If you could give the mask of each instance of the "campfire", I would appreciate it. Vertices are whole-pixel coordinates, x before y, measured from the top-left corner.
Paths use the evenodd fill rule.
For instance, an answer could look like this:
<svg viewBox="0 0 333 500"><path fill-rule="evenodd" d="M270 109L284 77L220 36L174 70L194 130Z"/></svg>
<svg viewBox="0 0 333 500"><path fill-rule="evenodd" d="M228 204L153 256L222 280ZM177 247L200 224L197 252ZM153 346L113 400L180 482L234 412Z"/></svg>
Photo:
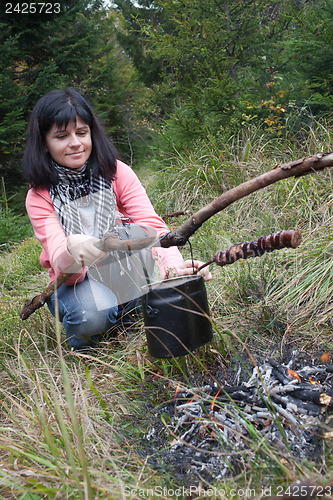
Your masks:
<svg viewBox="0 0 333 500"><path fill-rule="evenodd" d="M273 456L283 466L290 467L293 458L313 460L319 460L321 456L323 439L332 435L324 432L327 415L333 410L333 365L311 363L306 366L300 367L298 352L294 352L288 364L283 364L271 359L254 368L245 381L234 380L234 385L226 383L219 386L217 382L188 390L178 386L173 400L163 407L158 417L165 421L166 431L171 437L168 448L159 451L160 460L172 470L182 484L204 484L208 487L213 483L233 476L246 470L260 460L269 460ZM146 436L147 440L154 441L157 437L157 427L153 425Z"/></svg>

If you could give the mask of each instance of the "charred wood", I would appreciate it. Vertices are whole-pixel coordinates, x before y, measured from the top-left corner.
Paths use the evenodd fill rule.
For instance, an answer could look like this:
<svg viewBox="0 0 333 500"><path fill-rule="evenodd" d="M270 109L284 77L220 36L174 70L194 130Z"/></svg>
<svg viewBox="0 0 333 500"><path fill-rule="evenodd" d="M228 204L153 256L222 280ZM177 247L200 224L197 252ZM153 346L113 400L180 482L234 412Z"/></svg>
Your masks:
<svg viewBox="0 0 333 500"><path fill-rule="evenodd" d="M305 401L312 402L319 405L331 408L333 408L333 390L321 390L313 389L315 390L309 389L296 389L292 394L293 398L296 398Z"/></svg>

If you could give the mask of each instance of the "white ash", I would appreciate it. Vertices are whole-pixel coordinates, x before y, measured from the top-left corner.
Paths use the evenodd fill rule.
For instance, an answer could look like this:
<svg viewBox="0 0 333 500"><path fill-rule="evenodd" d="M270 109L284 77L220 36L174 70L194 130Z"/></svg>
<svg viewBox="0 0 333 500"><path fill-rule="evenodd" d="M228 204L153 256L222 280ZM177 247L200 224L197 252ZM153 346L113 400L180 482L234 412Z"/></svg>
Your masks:
<svg viewBox="0 0 333 500"><path fill-rule="evenodd" d="M282 460L302 459L313 460L319 459L321 451L321 436L326 414L333 410L333 367L324 365L314 366L307 366L297 370L293 366L293 360L286 365L270 360L255 368L248 381L236 386L225 385L220 387L215 384L183 391L175 396L175 401L168 407L169 415L166 432L173 438L164 450L159 450L159 456L164 465L169 464L179 479L194 478L207 484L242 472L259 460L266 461L269 469L269 449ZM322 394L320 401L325 404L307 400L307 396ZM155 432L151 430L146 436L149 440ZM294 369L298 378L287 372ZM309 377L314 379L311 384Z"/></svg>

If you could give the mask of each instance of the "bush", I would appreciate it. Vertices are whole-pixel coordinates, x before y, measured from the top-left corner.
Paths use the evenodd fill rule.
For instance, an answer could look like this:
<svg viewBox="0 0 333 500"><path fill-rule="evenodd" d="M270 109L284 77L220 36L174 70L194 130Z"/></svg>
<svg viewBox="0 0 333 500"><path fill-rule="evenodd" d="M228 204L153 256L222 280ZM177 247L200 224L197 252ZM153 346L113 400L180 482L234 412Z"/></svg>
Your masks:
<svg viewBox="0 0 333 500"><path fill-rule="evenodd" d="M27 237L32 236L33 232L29 219L27 215L15 215L11 209L7 209L5 210L0 208L0 250L8 250L10 245L15 242L19 242L23 240Z"/></svg>

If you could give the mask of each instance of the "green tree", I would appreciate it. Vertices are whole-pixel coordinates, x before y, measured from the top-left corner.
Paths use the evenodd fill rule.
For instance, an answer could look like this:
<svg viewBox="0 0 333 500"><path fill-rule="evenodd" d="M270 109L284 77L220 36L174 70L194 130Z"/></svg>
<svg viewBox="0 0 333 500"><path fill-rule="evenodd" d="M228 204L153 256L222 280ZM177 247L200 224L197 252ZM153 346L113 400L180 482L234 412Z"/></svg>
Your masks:
<svg viewBox="0 0 333 500"><path fill-rule="evenodd" d="M293 20L294 28L284 46L286 63L284 75L289 84L291 98L300 106L308 105L313 114L324 113L333 110L333 0L328 0L305 1L302 9L297 9L292 5L289 11L289 15Z"/></svg>
<svg viewBox="0 0 333 500"><path fill-rule="evenodd" d="M196 137L202 135L207 126L216 130L220 127L240 126L245 117L250 103L256 110L269 93L266 83L271 80L271 74L276 72L275 61L279 61L279 53L282 49L277 46L276 42L282 39L289 27L290 19L282 15L280 2L273 0L269 4L262 0L207 0L203 2L199 0L157 0L153 2L138 2L135 7L129 0L116 1L126 18L131 30L128 35L128 42L138 35L138 26L141 30L141 35L137 42L143 55L147 55L159 64L160 72L155 81L156 95L162 111L172 116L172 126L183 130L186 137Z"/></svg>
<svg viewBox="0 0 333 500"><path fill-rule="evenodd" d="M147 126L144 122L144 115L150 106L147 100L147 91L140 78L139 72L134 67L131 59L120 45L116 34L125 29L123 16L110 8L99 28L99 37L101 42L96 49L94 58L85 74L85 78L81 80L79 87L93 103L96 112L102 121L107 132L114 142L125 160L129 163L133 161L134 149L137 155L147 135Z"/></svg>
<svg viewBox="0 0 333 500"><path fill-rule="evenodd" d="M164 16L164 12L155 1L143 0L134 3L130 0L115 0L114 3L124 19L124 23L117 27L117 37L122 47L131 58L140 75L141 80L148 86L152 85L161 80L161 67L162 61L154 54L149 50L150 44L150 37L144 33L143 27L148 27L153 30L162 25L165 30L170 21Z"/></svg>
<svg viewBox="0 0 333 500"><path fill-rule="evenodd" d="M78 86L89 71L99 43L99 27L105 16L101 0L59 0L60 12L49 13L45 11L27 14L16 11L10 14L5 12L6 4L0 6L0 40L2 48L0 58L0 173L5 180L9 194L15 190L20 178L20 158L23 145L27 117L37 99L46 92L57 87L70 86Z"/></svg>

